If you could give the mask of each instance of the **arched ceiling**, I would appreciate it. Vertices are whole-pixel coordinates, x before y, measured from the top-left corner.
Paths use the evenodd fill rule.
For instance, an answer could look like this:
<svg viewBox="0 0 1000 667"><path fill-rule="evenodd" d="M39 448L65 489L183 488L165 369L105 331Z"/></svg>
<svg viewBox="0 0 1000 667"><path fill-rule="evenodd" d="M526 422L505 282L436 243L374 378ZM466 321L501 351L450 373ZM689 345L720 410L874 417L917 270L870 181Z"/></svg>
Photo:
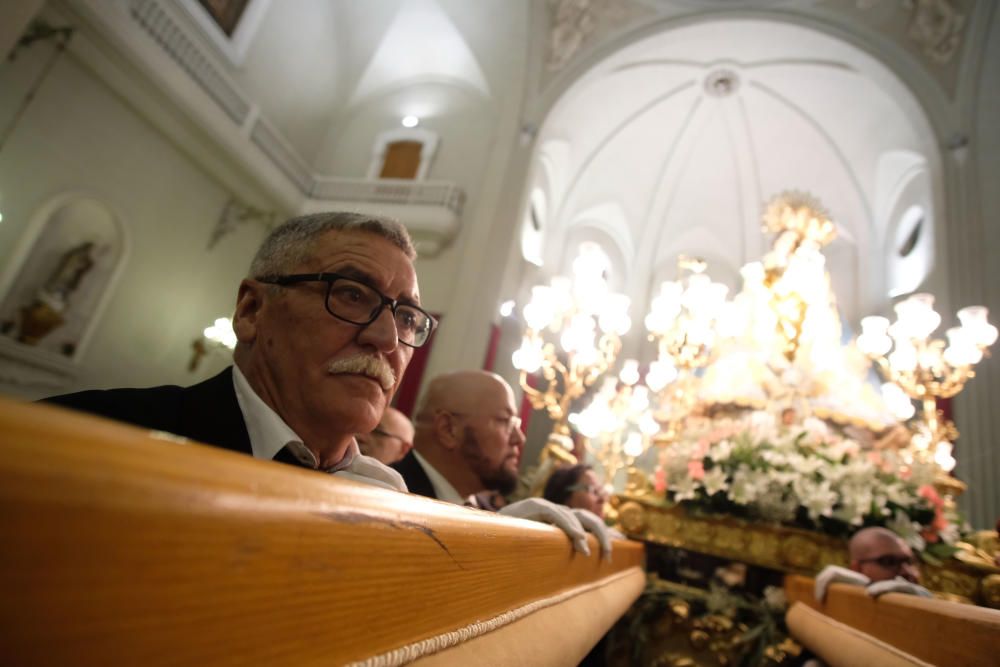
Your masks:
<svg viewBox="0 0 1000 667"><path fill-rule="evenodd" d="M586 72L555 102L540 131L531 185L545 192L543 257L547 271L558 272L570 260L582 228L600 227L617 250L633 248L633 256L625 258L623 280L634 303L634 316L647 307L653 284L672 276L677 254L686 253L706 258L712 275L733 282L741 265L759 258L769 242L760 232L760 215L765 201L785 190L803 190L819 198L838 225L840 236L826 251L841 309L852 323L885 298L880 228L892 223L877 206L880 157L894 150L920 155L932 167L938 162L933 135L913 96L877 61L850 44L801 25L749 19L716 19L666 30L627 45ZM603 208L621 211L616 220L595 226L592 212Z"/></svg>

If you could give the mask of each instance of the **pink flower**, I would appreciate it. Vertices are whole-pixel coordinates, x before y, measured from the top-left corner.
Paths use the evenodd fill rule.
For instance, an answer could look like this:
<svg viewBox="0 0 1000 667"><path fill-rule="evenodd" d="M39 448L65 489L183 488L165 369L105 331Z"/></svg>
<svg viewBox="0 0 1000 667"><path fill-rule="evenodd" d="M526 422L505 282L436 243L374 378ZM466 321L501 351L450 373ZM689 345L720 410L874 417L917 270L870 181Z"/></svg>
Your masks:
<svg viewBox="0 0 1000 667"><path fill-rule="evenodd" d="M688 462L688 469L690 477L695 480L701 480L704 476L705 472L702 460L698 459L694 459Z"/></svg>
<svg viewBox="0 0 1000 667"><path fill-rule="evenodd" d="M918 490L918 494L929 501L935 508L943 508L944 502L932 485L924 485Z"/></svg>
<svg viewBox="0 0 1000 667"><path fill-rule="evenodd" d="M921 530L921 537L929 544L938 542L940 539L938 533L933 530L927 529Z"/></svg>
<svg viewBox="0 0 1000 667"><path fill-rule="evenodd" d="M666 475L665 470L661 467L657 467L654 474L654 490L658 493L665 493L667 486Z"/></svg>

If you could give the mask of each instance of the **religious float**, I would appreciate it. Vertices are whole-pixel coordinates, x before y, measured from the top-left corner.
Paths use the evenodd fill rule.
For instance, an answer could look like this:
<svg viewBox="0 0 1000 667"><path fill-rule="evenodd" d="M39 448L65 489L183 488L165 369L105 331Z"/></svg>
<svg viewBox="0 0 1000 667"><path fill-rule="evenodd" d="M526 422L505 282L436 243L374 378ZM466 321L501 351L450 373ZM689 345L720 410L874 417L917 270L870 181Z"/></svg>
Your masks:
<svg viewBox="0 0 1000 667"><path fill-rule="evenodd" d="M612 635L609 658L613 664L779 664L796 660L802 648L786 634L783 583L786 575L814 576L827 565L847 565L847 537L864 526L884 526L896 532L922 559L923 583L943 599L1000 608L1000 571L995 531L972 532L958 513L955 500L966 486L951 475L956 428L941 410L974 374L973 368L998 336L983 307L964 308L944 341L930 337L941 323L930 295L917 293L895 304L896 322L880 317L864 317L861 336L846 341L822 250L836 235L836 227L819 203L805 193L791 192L774 197L763 214L764 231L774 236L770 252L741 270L743 288L729 300L727 286L710 280L706 263L693 257L678 258L678 280L663 282L643 322L656 354L641 370L638 360L624 360L612 375L629 321L625 296L608 294L595 253L583 247L572 279L560 277L534 289L523 314L527 329L513 362L521 371L521 384L536 409L544 409L554 424L539 465L525 481L526 492L538 493L551 469L566 463L587 462L605 477L612 495L607 515L625 535L646 542L649 583L644 594ZM879 388L874 366L885 381Z"/></svg>

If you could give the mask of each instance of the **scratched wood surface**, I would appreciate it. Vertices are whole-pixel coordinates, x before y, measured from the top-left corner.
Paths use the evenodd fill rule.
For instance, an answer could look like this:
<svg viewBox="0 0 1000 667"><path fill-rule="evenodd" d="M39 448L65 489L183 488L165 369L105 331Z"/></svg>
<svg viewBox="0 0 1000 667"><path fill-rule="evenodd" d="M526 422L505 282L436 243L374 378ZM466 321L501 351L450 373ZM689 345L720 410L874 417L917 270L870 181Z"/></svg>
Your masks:
<svg viewBox="0 0 1000 667"><path fill-rule="evenodd" d="M362 658L447 631L642 563L642 545L616 541L613 561L601 560L591 537L592 557L574 554L566 537L554 528L379 489L196 444L178 444L132 427L51 407L0 400L0 628L0 662L19 665L316 664L333 665Z"/></svg>
<svg viewBox="0 0 1000 667"><path fill-rule="evenodd" d="M786 575L785 592L789 603L800 601L838 621L870 635L933 665L1000 665L1000 610L895 593L886 594L876 599L870 598L862 587L843 584L832 584L823 603L818 603L814 596L814 579L797 575Z"/></svg>

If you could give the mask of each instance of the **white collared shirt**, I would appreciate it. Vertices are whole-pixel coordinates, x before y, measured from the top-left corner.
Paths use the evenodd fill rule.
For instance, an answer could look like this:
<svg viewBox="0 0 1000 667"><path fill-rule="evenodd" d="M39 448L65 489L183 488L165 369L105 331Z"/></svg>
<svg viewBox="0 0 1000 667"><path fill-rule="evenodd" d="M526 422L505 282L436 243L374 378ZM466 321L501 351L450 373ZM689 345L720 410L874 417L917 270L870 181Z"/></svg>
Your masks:
<svg viewBox="0 0 1000 667"><path fill-rule="evenodd" d="M314 453L304 445L301 439L273 409L265 403L253 389L239 368L234 363L233 368L234 390L241 410L251 443L252 456L259 459L272 460L285 446L304 466L330 473L334 473L342 477L406 493L407 489L401 474L375 459L361 454L356 439L352 438L341 460L329 468L321 469Z"/></svg>
<svg viewBox="0 0 1000 667"><path fill-rule="evenodd" d="M280 450L286 447L304 466L319 470L319 463L312 451L305 446L301 439L284 421L280 416L257 395L239 368L233 364L233 383L238 402L243 415L251 443L252 453L255 458L266 460L273 460ZM347 468L355 457L360 453L356 442L353 438L344 456L337 464L324 471L331 472Z"/></svg>
<svg viewBox="0 0 1000 667"><path fill-rule="evenodd" d="M428 477L434 490L437 499L455 504L464 505L468 499L462 497L448 480L440 473L424 458L415 450L413 450L414 455L418 462L424 470Z"/></svg>

